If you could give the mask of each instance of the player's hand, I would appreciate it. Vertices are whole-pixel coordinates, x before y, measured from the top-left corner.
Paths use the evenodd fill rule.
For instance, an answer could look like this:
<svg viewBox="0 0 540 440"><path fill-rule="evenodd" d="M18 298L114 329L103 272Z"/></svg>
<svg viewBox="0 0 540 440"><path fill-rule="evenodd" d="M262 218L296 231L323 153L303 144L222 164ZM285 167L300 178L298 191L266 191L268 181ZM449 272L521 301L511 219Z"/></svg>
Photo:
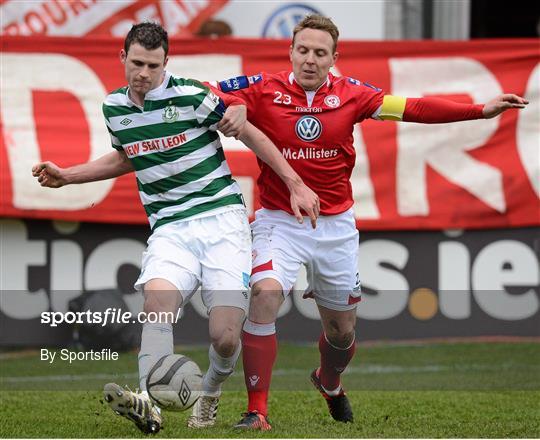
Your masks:
<svg viewBox="0 0 540 440"><path fill-rule="evenodd" d="M319 198L315 192L314 192L303 183L290 187L290 201L292 210L298 222L302 224L304 219L301 210L305 212L311 220L311 224L314 230L316 227L316 221L320 212L320 203Z"/></svg>
<svg viewBox="0 0 540 440"><path fill-rule="evenodd" d="M218 124L218 128L225 136L232 137L237 137L243 129L245 123L247 119L247 110L245 105L232 105L228 106L222 119Z"/></svg>
<svg viewBox="0 0 540 440"><path fill-rule="evenodd" d="M67 182L62 172L64 170L51 162L43 162L38 164L37 164L32 167L32 175L37 178L38 181L42 187L58 188L64 186Z"/></svg>
<svg viewBox="0 0 540 440"><path fill-rule="evenodd" d="M483 112L484 118L489 119L495 117L507 110L513 108L524 108L530 102L525 99L517 95L513 94L503 94L490 101L484 105Z"/></svg>

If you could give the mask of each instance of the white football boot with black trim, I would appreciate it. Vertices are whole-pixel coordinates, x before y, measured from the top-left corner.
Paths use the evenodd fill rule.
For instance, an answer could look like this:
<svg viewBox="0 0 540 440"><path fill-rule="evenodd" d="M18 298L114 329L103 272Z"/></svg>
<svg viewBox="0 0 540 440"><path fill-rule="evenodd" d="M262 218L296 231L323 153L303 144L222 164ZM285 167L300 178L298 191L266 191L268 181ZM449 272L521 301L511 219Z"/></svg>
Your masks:
<svg viewBox="0 0 540 440"><path fill-rule="evenodd" d="M118 415L122 416L132 421L144 434L156 434L161 429L162 421L161 415L158 408L153 404L147 394L133 392L114 383L109 383L104 386L103 395L105 400L113 411Z"/></svg>
<svg viewBox="0 0 540 440"><path fill-rule="evenodd" d="M207 395L201 395L194 405L192 410L192 414L188 419L187 426L194 429L211 427L216 423L220 394L215 396Z"/></svg>

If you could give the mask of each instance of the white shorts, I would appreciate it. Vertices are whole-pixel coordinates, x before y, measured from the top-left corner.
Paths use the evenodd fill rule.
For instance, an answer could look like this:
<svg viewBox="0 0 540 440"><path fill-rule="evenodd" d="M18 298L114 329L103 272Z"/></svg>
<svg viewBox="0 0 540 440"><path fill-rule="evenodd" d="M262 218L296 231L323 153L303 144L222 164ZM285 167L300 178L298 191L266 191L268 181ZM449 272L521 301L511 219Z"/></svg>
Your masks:
<svg viewBox="0 0 540 440"><path fill-rule="evenodd" d="M358 257L359 243L358 234L352 209L341 214L333 216L322 216L318 218L316 230L312 228L309 218L299 225L295 217L281 211L263 209L256 211L255 220L251 225L253 236L253 266L251 278L251 285L264 278L273 278L281 284L284 296L289 294L295 282L301 263L307 267L308 285L304 297L313 297L318 304L327 308L340 311L353 309L360 300L360 282L358 272Z"/></svg>
<svg viewBox="0 0 540 440"><path fill-rule="evenodd" d="M182 295L184 306L200 286L202 286L202 299L209 313L214 306L231 306L240 308L247 313L249 302L249 275L251 271L251 235L246 210L236 208L232 210L200 218L169 223L161 226L155 230L148 240L147 248L143 254L141 274L135 284L136 290L142 290L145 283L152 279L164 279L175 285Z"/></svg>

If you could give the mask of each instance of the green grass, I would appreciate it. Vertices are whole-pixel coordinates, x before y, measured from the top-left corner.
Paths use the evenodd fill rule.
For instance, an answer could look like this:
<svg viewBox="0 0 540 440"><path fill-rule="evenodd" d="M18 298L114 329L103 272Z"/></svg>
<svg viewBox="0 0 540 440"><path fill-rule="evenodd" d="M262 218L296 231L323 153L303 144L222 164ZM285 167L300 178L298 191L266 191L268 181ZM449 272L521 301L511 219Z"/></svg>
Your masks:
<svg viewBox="0 0 540 440"><path fill-rule="evenodd" d="M309 372L318 364L318 353L315 347L280 344L269 405L273 429L270 433L233 431L231 427L245 408L246 397L241 371L237 371L226 384L220 407L218 426L202 431L190 431L184 426L189 413L164 413L165 428L157 436L167 438L203 437L210 438L244 437L313 438L463 437L535 438L540 436L540 343L440 343L421 345L393 345L359 346L354 360L343 380L355 413L355 423L346 425L334 422L327 413L325 402L309 383ZM0 357L0 437L51 437L56 438L80 437L144 437L129 422L114 415L101 400L100 389L104 383L112 380L136 387L136 357L133 353L123 354L117 362L90 361L73 363L59 362L49 365L39 359L39 353ZM207 364L206 348L178 347L176 351L189 355L205 368Z"/></svg>

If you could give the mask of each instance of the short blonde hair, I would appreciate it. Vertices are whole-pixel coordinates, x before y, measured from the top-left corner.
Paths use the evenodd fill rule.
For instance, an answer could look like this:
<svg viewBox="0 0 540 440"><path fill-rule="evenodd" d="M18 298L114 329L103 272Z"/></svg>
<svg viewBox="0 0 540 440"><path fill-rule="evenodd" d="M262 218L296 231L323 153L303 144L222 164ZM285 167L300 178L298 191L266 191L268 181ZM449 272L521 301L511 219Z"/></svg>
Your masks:
<svg viewBox="0 0 540 440"><path fill-rule="evenodd" d="M325 31L329 33L332 38L333 42L333 52L335 53L337 46L338 39L339 35L339 31L336 25L332 21L331 19L317 14L313 14L307 16L294 27L293 34L292 45L294 46L296 34L302 30L307 29L313 29Z"/></svg>

